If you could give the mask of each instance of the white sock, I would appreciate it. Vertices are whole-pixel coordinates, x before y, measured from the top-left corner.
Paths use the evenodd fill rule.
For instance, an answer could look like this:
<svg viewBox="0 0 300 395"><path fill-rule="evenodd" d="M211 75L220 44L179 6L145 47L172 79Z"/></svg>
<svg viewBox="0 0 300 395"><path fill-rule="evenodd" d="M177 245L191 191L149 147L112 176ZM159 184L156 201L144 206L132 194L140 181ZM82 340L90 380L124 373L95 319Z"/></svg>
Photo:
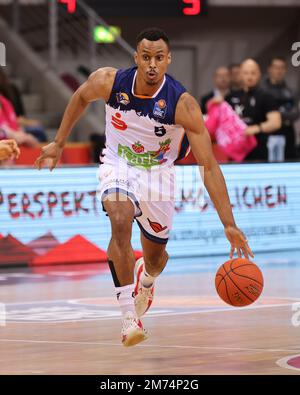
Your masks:
<svg viewBox="0 0 300 395"><path fill-rule="evenodd" d="M141 275L140 280L143 287L148 288L149 288L154 284L156 277L151 276L151 275L146 272L145 267L144 268Z"/></svg>
<svg viewBox="0 0 300 395"><path fill-rule="evenodd" d="M131 312L136 316L134 301L134 292L135 284L132 284L121 287L115 287L115 290L122 314L123 318L127 312Z"/></svg>

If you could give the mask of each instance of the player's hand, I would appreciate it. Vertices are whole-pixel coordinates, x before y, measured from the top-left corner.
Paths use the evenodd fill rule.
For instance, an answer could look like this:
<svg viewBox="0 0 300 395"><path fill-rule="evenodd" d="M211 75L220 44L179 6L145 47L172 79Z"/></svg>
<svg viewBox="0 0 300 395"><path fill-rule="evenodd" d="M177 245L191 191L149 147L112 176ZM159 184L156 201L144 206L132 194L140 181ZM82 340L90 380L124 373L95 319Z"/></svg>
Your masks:
<svg viewBox="0 0 300 395"><path fill-rule="evenodd" d="M53 142L43 147L42 148L42 153L36 160L34 166L39 170L43 169L42 168L46 161L46 163L50 170L51 171L55 168L61 156L63 150L64 149L57 144L57 143Z"/></svg>
<svg viewBox="0 0 300 395"><path fill-rule="evenodd" d="M247 239L243 232L241 230L234 226L229 226L225 228L225 232L226 236L230 243L231 244L230 259L232 259L235 252L236 251L239 258L242 258L242 255L244 255L246 259L249 259L249 255L253 258L254 256L248 244Z"/></svg>
<svg viewBox="0 0 300 395"><path fill-rule="evenodd" d="M4 140L0 142L0 160L11 159L18 158L20 154L20 151L17 144L15 140Z"/></svg>

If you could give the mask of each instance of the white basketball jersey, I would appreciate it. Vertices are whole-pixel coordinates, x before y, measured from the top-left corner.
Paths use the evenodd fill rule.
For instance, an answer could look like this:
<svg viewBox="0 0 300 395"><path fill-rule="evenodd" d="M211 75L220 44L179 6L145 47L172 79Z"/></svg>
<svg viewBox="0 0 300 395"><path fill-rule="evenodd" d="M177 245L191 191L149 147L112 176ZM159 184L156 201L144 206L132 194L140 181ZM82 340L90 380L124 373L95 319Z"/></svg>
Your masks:
<svg viewBox="0 0 300 395"><path fill-rule="evenodd" d="M125 70L119 70L116 75L110 98L106 104L106 147L103 151L102 162L114 164L119 159L125 160L129 165L144 169L157 169L167 165L173 165L174 161L182 158L186 155L189 148L189 144L183 127L175 124L175 114L177 103L180 97L186 90L181 84L170 76L166 74L160 87L152 97L139 96L134 94L134 88L137 69L136 67Z"/></svg>

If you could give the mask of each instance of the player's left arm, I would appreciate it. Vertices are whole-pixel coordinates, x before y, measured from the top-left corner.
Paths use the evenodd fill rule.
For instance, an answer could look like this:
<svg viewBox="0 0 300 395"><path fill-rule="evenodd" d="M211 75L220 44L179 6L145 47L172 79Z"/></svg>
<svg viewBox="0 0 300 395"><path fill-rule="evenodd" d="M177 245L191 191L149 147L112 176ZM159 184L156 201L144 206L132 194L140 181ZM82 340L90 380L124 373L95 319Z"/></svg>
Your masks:
<svg viewBox="0 0 300 395"><path fill-rule="evenodd" d="M230 258L232 258L236 249L239 258L243 255L247 258L253 254L242 231L236 226L224 177L218 164L213 154L210 136L204 125L202 114L199 106L195 98L185 92L180 98L177 105L175 118L176 124L182 125L185 130L193 153L197 161L198 165L204 167L204 184L217 211L221 221L224 227L225 233L231 245Z"/></svg>

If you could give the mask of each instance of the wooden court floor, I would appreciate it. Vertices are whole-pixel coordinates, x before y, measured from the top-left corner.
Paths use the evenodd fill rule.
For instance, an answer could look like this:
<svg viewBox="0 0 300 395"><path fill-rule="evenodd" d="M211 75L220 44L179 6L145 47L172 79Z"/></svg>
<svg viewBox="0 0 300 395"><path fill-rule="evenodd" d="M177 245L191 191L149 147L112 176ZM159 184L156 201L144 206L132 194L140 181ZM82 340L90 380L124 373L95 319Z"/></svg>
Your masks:
<svg viewBox="0 0 300 395"><path fill-rule="evenodd" d="M157 282L155 297L152 309L142 321L149 334L149 339L136 347L124 348L120 340L120 316L113 292L112 282L106 266L89 265L47 268L37 271L14 269L0 271L0 299L2 311L0 322L0 374L95 374L99 375L114 374L162 374L167 375L200 374L257 374L294 375L300 373L300 315L300 289L299 285L300 271L300 259L280 260L280 254L275 258L257 258L256 262L261 266L265 279L264 293L258 302L247 308L232 308L221 302L214 290L214 275L217 265L208 258L189 260L171 260L166 270ZM223 263L224 259L214 258L215 262ZM294 359L294 364L289 364L290 359Z"/></svg>

